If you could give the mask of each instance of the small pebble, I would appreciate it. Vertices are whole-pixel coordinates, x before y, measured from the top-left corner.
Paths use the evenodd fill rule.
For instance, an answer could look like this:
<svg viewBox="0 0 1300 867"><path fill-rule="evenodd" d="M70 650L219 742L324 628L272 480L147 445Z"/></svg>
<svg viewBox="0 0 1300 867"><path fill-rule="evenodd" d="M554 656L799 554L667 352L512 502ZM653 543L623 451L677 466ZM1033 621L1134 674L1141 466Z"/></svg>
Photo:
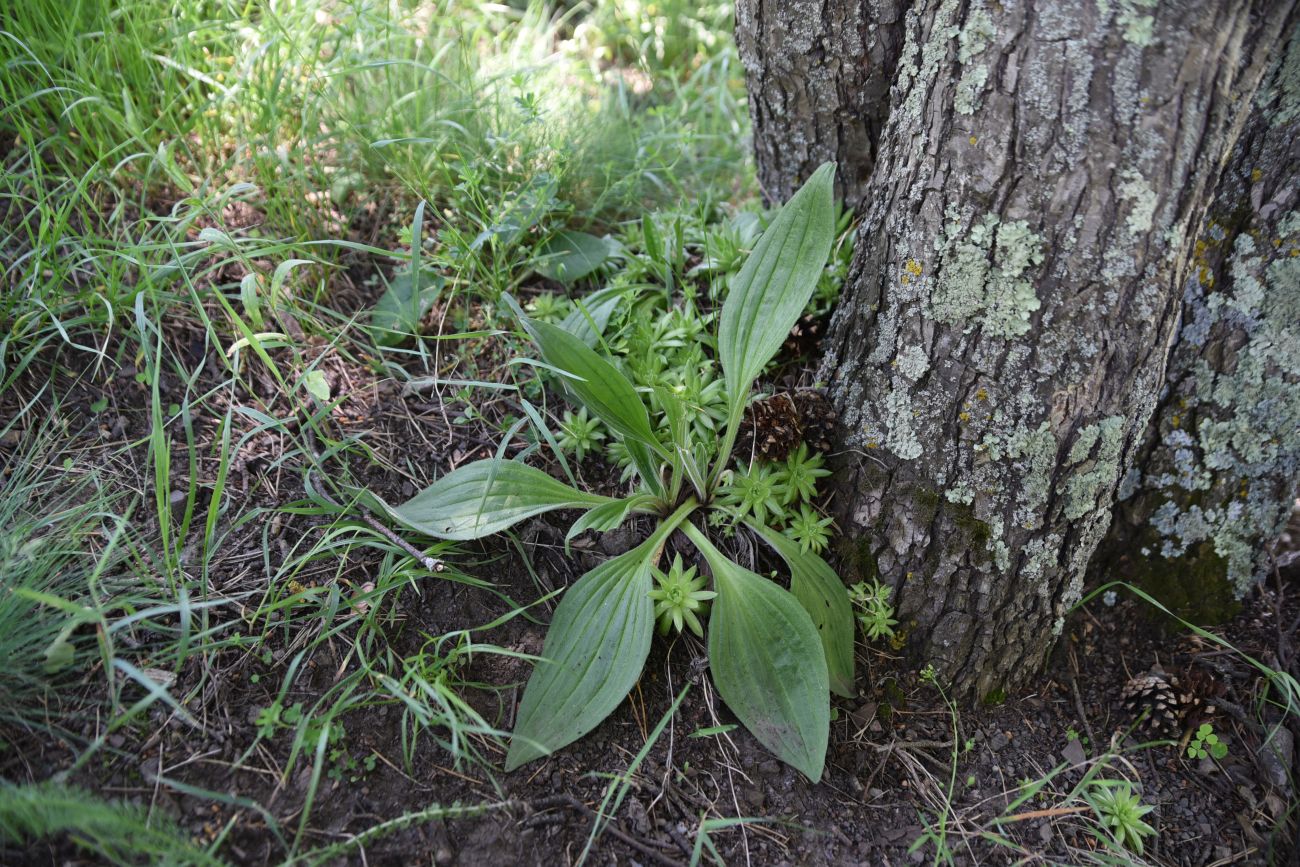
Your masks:
<svg viewBox="0 0 1300 867"><path fill-rule="evenodd" d="M1068 741L1062 752L1062 756L1064 760L1072 765L1079 765L1085 762L1087 757L1080 740L1076 738Z"/></svg>

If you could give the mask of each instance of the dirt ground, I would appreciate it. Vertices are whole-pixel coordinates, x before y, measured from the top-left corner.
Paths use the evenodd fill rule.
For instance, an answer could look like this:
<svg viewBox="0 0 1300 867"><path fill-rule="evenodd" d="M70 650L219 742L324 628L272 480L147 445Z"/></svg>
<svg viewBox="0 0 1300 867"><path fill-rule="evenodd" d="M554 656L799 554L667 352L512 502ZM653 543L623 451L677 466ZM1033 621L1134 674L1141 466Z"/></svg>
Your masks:
<svg viewBox="0 0 1300 867"><path fill-rule="evenodd" d="M957 863L1084 863L1104 860L1093 819L1071 788L1106 755L1106 777L1137 779L1159 835L1148 843L1147 860L1170 865L1296 863L1294 799L1287 772L1260 747L1266 724L1276 721L1262 675L1243 658L1158 621L1137 601L1095 599L1071 618L1049 669L1033 691L1009 696L1001 705L951 708L900 654L859 644L859 698L836 700L826 775L814 786L758 746L722 705L709 683L702 643L691 637L656 641L645 674L629 699L586 739L508 775L461 762L426 738L406 769L398 709L394 705L360 707L345 716L349 754L366 760L337 778L313 779L311 760L299 760L286 781L277 772L288 761L288 737L256 741L258 711L275 698L294 639L291 631L273 632L270 646L225 650L180 672L173 694L201 687L189 711L204 724L200 732L156 710L146 724L116 732L95 760L73 773L69 781L166 812L200 841L238 817L219 852L236 864L277 864L284 850L267 825L268 815L313 846L335 842L411 811L441 804L447 816L382 835L340 860L350 864L574 864L588 844L597 810L611 785L623 793L620 806L593 843L589 864L688 864L702 827L727 864L886 865L933 862L939 847ZM430 576L416 593L404 590L387 638L394 649L414 654L430 635L481 626L525 603L568 583L627 539L586 539L569 559L559 545L572 516L559 513L531 521L517 529L532 566L499 539L465 547L458 561L469 575L494 584L497 594ZM427 395L408 393L340 356L323 366L335 386L350 393L336 420L342 430L367 431L367 441L394 464L415 443L430 478L450 464L487 455L495 443L484 431L448 429L444 411ZM1214 685L1215 727L1231 746L1223 760L1190 760L1174 745L1139 749L1117 700L1127 677L1158 665L1168 672L1200 671ZM145 458L137 444L148 429L148 390L125 363L107 391L70 382L62 411L98 455L115 454L145 477ZM1248 598L1238 617L1218 630L1244 653L1278 670L1300 674L1294 649L1300 608L1300 576L1293 571ZM210 576L214 593L234 598L264 582L263 551L272 563L320 525L320 518L286 514L231 530ZM276 508L302 496L302 472L281 462L285 444L269 433L248 437L232 465L227 489L242 507ZM485 652L460 674L468 699L489 722L509 730L528 662ZM353 663L346 632L309 658L284 701L312 706ZM0 776L41 780L71 766L76 745L33 736L0 758ZM534 620L520 615L475 638L525 655L540 651L549 611L538 607ZM94 863L64 840L0 854L4 864ZM354 477L396 502L414 491L380 462L354 464ZM168 338L180 356L198 364L213 351L179 322ZM358 585L378 567L378 553L349 560L343 575ZM630 775L649 734L684 690L681 708ZM225 407L217 401L195 423L210 438ZM4 401L23 402L49 369L36 371ZM1023 783L1048 777L1038 793L1019 803ZM499 766L504 753L484 740L477 746ZM84 718L80 735L93 738L103 720ZM164 398L181 387L167 376L159 386ZM109 412L93 413L90 404L108 396ZM938 841L912 845L927 831ZM601 468L583 471L599 482Z"/></svg>

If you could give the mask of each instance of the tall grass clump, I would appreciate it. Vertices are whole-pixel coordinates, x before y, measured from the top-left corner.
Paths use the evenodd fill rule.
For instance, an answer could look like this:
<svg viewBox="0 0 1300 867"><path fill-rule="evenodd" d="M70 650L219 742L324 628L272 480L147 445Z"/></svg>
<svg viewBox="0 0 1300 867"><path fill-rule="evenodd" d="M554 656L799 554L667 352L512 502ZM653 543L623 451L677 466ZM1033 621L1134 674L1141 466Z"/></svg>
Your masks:
<svg viewBox="0 0 1300 867"><path fill-rule="evenodd" d="M192 279L178 251L190 251L206 226L287 245L283 257L341 261L344 248L307 246L346 238L393 250L419 201L430 203L427 237L451 286L493 299L518 284L557 231L583 229L603 234L658 204L742 199L753 190L745 159L742 74L726 32L722 5L667 10L630 3L560 6L532 1L521 8L448 0L418 4L366 0L330 6L298 0L269 5L220 0L198 4L163 0L32 0L0 12L0 244L5 254L0 351L11 372L40 348L63 343L104 353L105 335L124 329L136 293L162 297L177 314L192 320L214 290L231 295L237 287ZM176 209L201 212L199 226Z"/></svg>
<svg viewBox="0 0 1300 867"><path fill-rule="evenodd" d="M0 844L27 846L66 839L103 863L126 865L145 863L160 865L218 865L224 863L193 844L168 822L140 807L117 801L106 801L78 788L50 783L20 787L0 781Z"/></svg>
<svg viewBox="0 0 1300 867"><path fill-rule="evenodd" d="M30 442L12 452L0 468L0 602L0 720L0 732L8 732L5 741L22 731L42 730L78 711L75 700L67 707L64 700L74 698L89 661L95 659L93 632L81 628L96 618L90 612L114 595L104 572L117 558L105 548L105 530L111 526L112 497L87 483L65 486L51 496L51 489L65 470L50 440Z"/></svg>

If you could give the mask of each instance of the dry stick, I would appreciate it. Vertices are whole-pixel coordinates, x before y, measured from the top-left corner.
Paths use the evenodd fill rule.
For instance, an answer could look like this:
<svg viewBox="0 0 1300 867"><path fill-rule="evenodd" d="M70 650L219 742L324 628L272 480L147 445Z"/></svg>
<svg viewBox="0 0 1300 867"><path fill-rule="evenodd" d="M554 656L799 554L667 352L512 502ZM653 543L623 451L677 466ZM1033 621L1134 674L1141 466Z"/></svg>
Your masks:
<svg viewBox="0 0 1300 867"><path fill-rule="evenodd" d="M951 749L956 742L952 740L943 741L933 740L918 740L916 741L892 741L887 744L868 744L878 752L887 752L895 750Z"/></svg>
<svg viewBox="0 0 1300 867"><path fill-rule="evenodd" d="M1092 749L1097 750L1101 748L1091 727L1089 719L1086 713L1080 690L1078 686L1077 680L1072 674L1071 681L1076 709L1080 717L1088 737Z"/></svg>
<svg viewBox="0 0 1300 867"><path fill-rule="evenodd" d="M672 822L664 821L663 829L669 836L683 853L689 858L693 857L693 848Z"/></svg>
<svg viewBox="0 0 1300 867"><path fill-rule="evenodd" d="M444 571L446 567L444 561L432 557L420 551L401 538L393 531L374 518L372 514L364 505L356 504L361 520L431 572L439 573ZM317 485L316 490L320 497L330 505L346 515L349 510L333 499L325 490L323 486ZM314 474L316 470L309 470L309 476Z"/></svg>
<svg viewBox="0 0 1300 867"><path fill-rule="evenodd" d="M1061 816L1077 814L1088 811L1091 807L1081 806L1075 807L1063 807L1035 810L1011 815L998 820L998 824L1002 824L1044 818L1053 818Z"/></svg>

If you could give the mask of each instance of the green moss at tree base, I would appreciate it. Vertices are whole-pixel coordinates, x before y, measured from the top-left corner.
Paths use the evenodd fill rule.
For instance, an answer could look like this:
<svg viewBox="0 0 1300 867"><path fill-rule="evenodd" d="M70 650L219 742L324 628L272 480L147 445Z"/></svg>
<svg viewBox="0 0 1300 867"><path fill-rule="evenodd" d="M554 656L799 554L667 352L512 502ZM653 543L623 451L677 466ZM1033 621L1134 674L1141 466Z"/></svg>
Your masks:
<svg viewBox="0 0 1300 867"><path fill-rule="evenodd" d="M1007 696L1006 691L1002 688L998 687L993 689L986 693L982 700L983 704L988 707L999 706L1005 703Z"/></svg>
<svg viewBox="0 0 1300 867"><path fill-rule="evenodd" d="M895 677L889 676L880 681L877 687L877 694L880 700L878 704L876 713L883 725L888 726L892 724L895 712L907 711L907 694Z"/></svg>
<svg viewBox="0 0 1300 867"><path fill-rule="evenodd" d="M1146 592L1180 618L1200 626L1211 626L1226 622L1238 613L1241 606L1228 579L1226 560L1215 552L1214 543L1208 540L1190 547L1182 556L1168 558L1154 552L1150 555L1135 552L1126 556L1122 567L1109 575L1109 579L1125 580ZM1166 619L1162 613L1143 605L1157 619Z"/></svg>
<svg viewBox="0 0 1300 867"><path fill-rule="evenodd" d="M947 506L946 513L955 526L960 530L958 542L969 548L973 561L984 562L988 560L989 543L994 535L989 523L976 517L973 507L967 504L954 503Z"/></svg>
<svg viewBox="0 0 1300 867"><path fill-rule="evenodd" d="M871 550L870 539L864 535L856 536L842 535L835 541L835 550L844 567L840 574L849 575L849 583L870 582L880 577L877 560Z"/></svg>
<svg viewBox="0 0 1300 867"><path fill-rule="evenodd" d="M911 491L911 498L917 506L916 519L920 524L928 524L934 520L942 504L939 493L931 488L917 487Z"/></svg>

